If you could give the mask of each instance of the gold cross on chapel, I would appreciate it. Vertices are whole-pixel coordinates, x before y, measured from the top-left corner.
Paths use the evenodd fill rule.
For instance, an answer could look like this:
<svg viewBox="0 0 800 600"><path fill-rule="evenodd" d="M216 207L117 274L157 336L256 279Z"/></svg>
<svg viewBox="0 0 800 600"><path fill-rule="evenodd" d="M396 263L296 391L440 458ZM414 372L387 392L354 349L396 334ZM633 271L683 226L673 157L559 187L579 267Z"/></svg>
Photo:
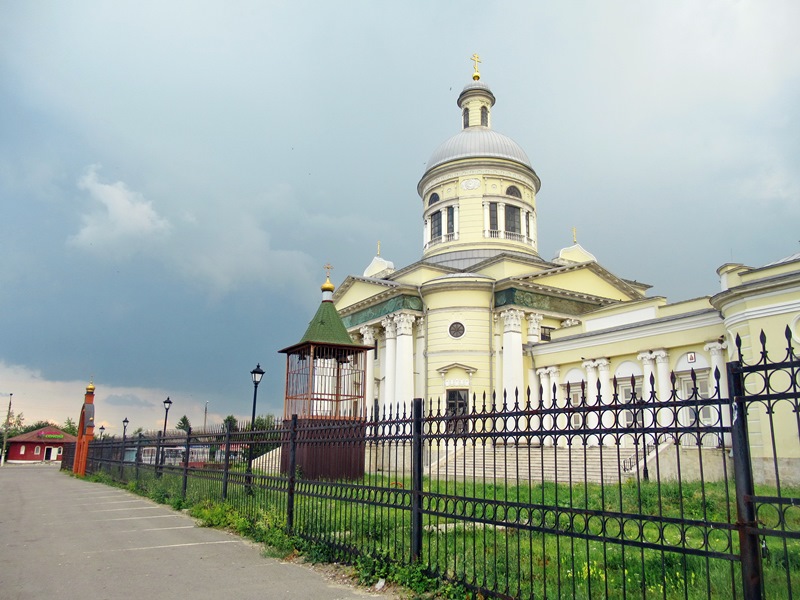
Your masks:
<svg viewBox="0 0 800 600"><path fill-rule="evenodd" d="M330 278L330 273L332 269L333 271L333 266L328 263L326 263L323 267L323 268L326 272L326 277L329 278Z"/></svg>
<svg viewBox="0 0 800 600"><path fill-rule="evenodd" d="M474 68L473 79L476 80L480 79L480 74L478 68L478 64L481 62L478 55L475 52L470 59L474 62Z"/></svg>

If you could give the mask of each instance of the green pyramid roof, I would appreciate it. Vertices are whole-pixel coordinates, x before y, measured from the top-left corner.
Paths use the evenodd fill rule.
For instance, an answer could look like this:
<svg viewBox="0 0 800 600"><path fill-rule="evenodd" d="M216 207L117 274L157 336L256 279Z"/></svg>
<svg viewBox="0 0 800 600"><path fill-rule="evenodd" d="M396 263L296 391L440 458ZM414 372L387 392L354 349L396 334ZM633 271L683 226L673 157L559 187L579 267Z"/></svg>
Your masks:
<svg viewBox="0 0 800 600"><path fill-rule="evenodd" d="M303 337L299 343L321 343L352 346L354 344L343 323L332 301L324 300L321 304L309 325Z"/></svg>

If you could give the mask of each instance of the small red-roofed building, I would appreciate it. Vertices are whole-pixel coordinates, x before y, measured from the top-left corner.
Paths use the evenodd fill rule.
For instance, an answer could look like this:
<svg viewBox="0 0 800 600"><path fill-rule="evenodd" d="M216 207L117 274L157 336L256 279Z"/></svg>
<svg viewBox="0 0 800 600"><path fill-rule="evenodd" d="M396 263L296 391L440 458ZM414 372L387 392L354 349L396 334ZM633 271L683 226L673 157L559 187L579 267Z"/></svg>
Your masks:
<svg viewBox="0 0 800 600"><path fill-rule="evenodd" d="M24 463L61 461L64 445L77 442L76 437L53 426L47 426L40 429L19 435L9 439L6 459L6 463Z"/></svg>

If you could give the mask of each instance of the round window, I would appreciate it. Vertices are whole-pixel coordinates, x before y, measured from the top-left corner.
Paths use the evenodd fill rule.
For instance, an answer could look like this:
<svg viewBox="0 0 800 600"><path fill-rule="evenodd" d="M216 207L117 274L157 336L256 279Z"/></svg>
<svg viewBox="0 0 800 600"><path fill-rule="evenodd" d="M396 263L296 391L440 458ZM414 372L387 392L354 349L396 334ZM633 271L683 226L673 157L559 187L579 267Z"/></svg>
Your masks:
<svg viewBox="0 0 800 600"><path fill-rule="evenodd" d="M463 336L465 332L465 326L460 322L455 322L450 325L449 330L449 334L454 338L459 338Z"/></svg>

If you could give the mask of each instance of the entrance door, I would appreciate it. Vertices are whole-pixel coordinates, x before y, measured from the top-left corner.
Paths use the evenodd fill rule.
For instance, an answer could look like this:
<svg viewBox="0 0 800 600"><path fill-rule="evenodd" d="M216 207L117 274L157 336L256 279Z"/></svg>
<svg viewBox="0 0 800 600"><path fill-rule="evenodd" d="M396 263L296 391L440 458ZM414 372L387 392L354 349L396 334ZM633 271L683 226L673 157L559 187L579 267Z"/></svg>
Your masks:
<svg viewBox="0 0 800 600"><path fill-rule="evenodd" d="M446 409L447 425L447 433L462 433L466 432L468 428L465 416L467 413L468 389L449 389L447 392L447 405Z"/></svg>
<svg viewBox="0 0 800 600"><path fill-rule="evenodd" d="M46 461L50 461L54 459L54 448L52 447L46 447L45 449L44 460Z"/></svg>

